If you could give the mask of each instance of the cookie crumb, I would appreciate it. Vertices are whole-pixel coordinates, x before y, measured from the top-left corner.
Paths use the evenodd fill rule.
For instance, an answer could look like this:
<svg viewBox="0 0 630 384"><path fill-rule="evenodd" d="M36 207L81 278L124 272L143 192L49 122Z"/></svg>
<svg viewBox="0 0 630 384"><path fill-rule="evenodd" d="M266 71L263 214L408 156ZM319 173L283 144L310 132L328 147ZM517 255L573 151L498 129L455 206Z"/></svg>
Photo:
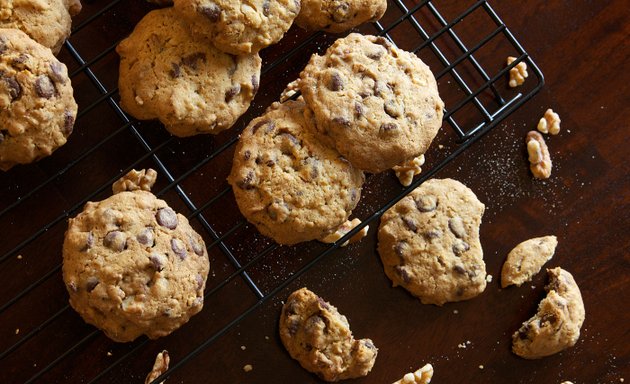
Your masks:
<svg viewBox="0 0 630 384"><path fill-rule="evenodd" d="M253 366L250 364L248 364L243 367L243 371L248 372L252 371L253 370Z"/></svg>
<svg viewBox="0 0 630 384"><path fill-rule="evenodd" d="M246 350L246 346L244 345L243 345L239 348L244 351Z"/></svg>
<svg viewBox="0 0 630 384"><path fill-rule="evenodd" d="M458 348L463 349L467 348L466 347L466 344L464 343L460 343L459 345L458 343Z"/></svg>
<svg viewBox="0 0 630 384"><path fill-rule="evenodd" d="M438 146L439 149L443 149L444 147L444 145L440 144Z"/></svg>
<svg viewBox="0 0 630 384"><path fill-rule="evenodd" d="M484 368L484 366L483 365L479 365L479 369L483 370Z"/></svg>
<svg viewBox="0 0 630 384"><path fill-rule="evenodd" d="M19 334L20 330L19 328L16 328L15 333L17 336Z"/></svg>
<svg viewBox="0 0 630 384"><path fill-rule="evenodd" d="M270 339L269 336L265 336L265 340L269 340Z"/></svg>
<svg viewBox="0 0 630 384"><path fill-rule="evenodd" d="M22 258L24 257L20 254L21 255L17 255L17 259L20 260L24 259Z"/></svg>
<svg viewBox="0 0 630 384"><path fill-rule="evenodd" d="M486 277L486 281L487 283L491 283L493 278L494 277L490 274L489 273Z"/></svg>
<svg viewBox="0 0 630 384"><path fill-rule="evenodd" d="M453 311L454 314L458 314L460 312L456 309L454 310Z"/></svg>
<svg viewBox="0 0 630 384"><path fill-rule="evenodd" d="M105 354L109 357L113 356L112 352L110 351L109 351Z"/></svg>

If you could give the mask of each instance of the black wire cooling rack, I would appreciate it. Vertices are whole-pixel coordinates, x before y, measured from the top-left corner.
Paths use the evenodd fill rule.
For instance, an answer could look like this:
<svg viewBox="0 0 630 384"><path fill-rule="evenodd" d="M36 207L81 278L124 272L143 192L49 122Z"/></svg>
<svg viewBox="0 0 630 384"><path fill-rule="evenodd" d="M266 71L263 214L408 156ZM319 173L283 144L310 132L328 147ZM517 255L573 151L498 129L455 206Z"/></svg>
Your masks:
<svg viewBox="0 0 630 384"><path fill-rule="evenodd" d="M139 16L150 7L144 3L116 0L87 2L60 57L68 64L75 90L80 109L75 130L68 144L51 157L31 166L23 166L1 176L0 224L18 235L0 241L0 277L5 284L0 290L0 322L4 331L0 347L0 382L51 382L50 377L68 377L58 373L68 370L67 365L78 362L90 367L88 376L73 377L68 380L95 383L111 375L145 348L149 340L144 339L122 346L111 359L86 358L86 348L114 349L99 331L83 324L69 307L61 278L61 246L67 218L75 216L87 201L105 198L112 183L133 168L152 167L160 172L156 194L189 218L205 239L215 271L209 279L205 302L232 289L248 289L252 295L242 307L230 309L226 320L203 334L158 382L179 370L332 252L364 226L374 222L387 209L466 150L476 139L495 126L537 93L543 85L543 74L487 1L468 2L459 9L441 8L436 1L390 1L388 12L380 22L362 27L361 32L384 35L400 47L417 53L434 70L446 107L442 139L457 142L455 149L431 166L409 187L381 200L364 215L363 224L332 245L310 245L302 262L280 267L272 281L264 278L268 256L287 251L255 233L238 213L225 178L239 131L269 104L256 100L251 110L230 130L218 136L183 140L168 136L155 122L136 122L122 111L117 100L117 58L114 47L139 19L127 19L131 7ZM282 42L265 53L261 89L264 99L273 100L287 83L295 77L313 52L324 50L335 37L292 30ZM508 71L521 62L527 63L530 75L525 85L514 90L506 87ZM508 54L517 58L510 66L504 64ZM37 308L37 316L23 316L30 308ZM120 151L122 144L133 143L132 150ZM204 183L203 193L192 186ZM91 130L93 125L115 128Z"/></svg>

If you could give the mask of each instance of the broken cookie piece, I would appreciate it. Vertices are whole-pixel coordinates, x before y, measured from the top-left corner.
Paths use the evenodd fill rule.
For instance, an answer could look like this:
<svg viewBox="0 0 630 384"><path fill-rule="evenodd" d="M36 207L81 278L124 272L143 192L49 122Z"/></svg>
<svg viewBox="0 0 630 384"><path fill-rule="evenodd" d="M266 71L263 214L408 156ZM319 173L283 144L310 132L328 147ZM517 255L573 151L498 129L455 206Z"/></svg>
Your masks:
<svg viewBox="0 0 630 384"><path fill-rule="evenodd" d="M287 300L282 309L279 329L282 342L292 358L298 361L303 368L318 375L321 379L331 382L346 379L362 377L368 374L374 365L378 350L370 339L356 340L353 336L347 318L339 313L336 308L306 288L302 288L292 293Z"/></svg>
<svg viewBox="0 0 630 384"><path fill-rule="evenodd" d="M576 343L580 335L580 329L585 318L585 309L580 291L572 275L568 272L559 267L547 270L550 282L545 288L548 292L547 296L540 302L537 313L523 324L519 330L513 334L512 351L517 355L526 359L536 359L552 355L572 346Z"/></svg>
<svg viewBox="0 0 630 384"><path fill-rule="evenodd" d="M138 171L134 169L130 171L124 176L115 182L112 186L113 193L116 194L123 191L135 191L137 190L150 191L156 181L157 173L155 170L149 168Z"/></svg>
<svg viewBox="0 0 630 384"><path fill-rule="evenodd" d="M408 373L399 380L392 384L427 384L431 381L433 374L433 368L431 364L427 364L422 367L416 371L412 373Z"/></svg>
<svg viewBox="0 0 630 384"><path fill-rule="evenodd" d="M505 262L502 268L501 279L502 288L512 285L520 286L524 283L531 280L533 276L539 272L544 264L553 257L558 242L556 236L545 236L527 240L519 244L509 253Z"/></svg>

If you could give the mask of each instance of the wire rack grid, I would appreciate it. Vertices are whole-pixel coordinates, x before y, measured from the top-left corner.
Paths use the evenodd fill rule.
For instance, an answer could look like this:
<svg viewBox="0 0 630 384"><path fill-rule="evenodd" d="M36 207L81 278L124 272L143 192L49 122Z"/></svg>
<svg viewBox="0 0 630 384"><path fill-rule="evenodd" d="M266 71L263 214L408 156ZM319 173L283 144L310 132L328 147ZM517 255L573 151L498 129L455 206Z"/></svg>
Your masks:
<svg viewBox="0 0 630 384"><path fill-rule="evenodd" d="M390 1L387 14L381 21L361 28L361 32L384 35L402 48L415 52L434 70L446 103L444 123L440 139L458 142L454 150L433 163L410 187L388 194L364 209L363 223L333 245L305 245L308 256L288 267L266 266L269 256L281 257L286 250L258 236L238 214L221 214L219 207L232 199L223 170L208 176L220 164L228 164L240 130L270 103L256 100L253 107L229 132L197 141L177 139L164 134L157 123L135 121L123 112L117 100L115 47L136 20L125 20L125 28L113 38L107 31L116 27L117 19L131 7L140 15L149 7L116 0L87 2L84 12L62 54L69 67L73 84L82 83L81 94L74 88L80 107L75 131L67 147L59 150L59 159L41 161L29 172L18 170L1 176L3 198L0 207L0 222L5 227L14 227L17 235L0 242L0 278L7 283L0 290L0 322L16 333L0 341L0 374L0 382L55 382L61 377L92 383L108 380L145 348L150 341L142 339L119 348L115 359L88 360L94 369L74 374L67 372L68 361L82 361L82 351L95 344L107 350L116 348L97 330L83 324L69 307L60 276L61 266L60 247L67 218L76 215L86 202L105 197L112 183L133 168L150 166L158 170L161 181L156 195L186 214L205 239L213 265L222 265L208 283L205 298L232 296L248 290L252 296L193 344L156 383L174 374L293 282L313 268L359 230L379 218L381 214L425 180L431 177L539 91L544 82L542 73L487 1L466 2L464 7L442 7L438 1ZM261 93L266 85L270 90L262 96L270 102L283 89L277 77L283 76L286 83L297 75L312 52L323 50L336 37L296 30L264 58ZM521 62L526 63L534 80L520 91L508 89L506 82L508 71ZM50 248L55 250L26 265L21 255ZM87 128L95 118L113 129L92 133ZM268 281L260 278L266 268L276 268L278 278ZM41 314L27 319L22 314L30 307L42 307ZM191 186L201 181L208 184L204 195L199 193ZM134 149L123 154L116 148L131 141ZM46 213L32 215L30 209L47 206ZM506 53L518 58L510 66L505 66ZM479 58L495 57L496 64ZM243 251L243 244L252 244L247 251ZM81 144L71 143L76 135Z"/></svg>

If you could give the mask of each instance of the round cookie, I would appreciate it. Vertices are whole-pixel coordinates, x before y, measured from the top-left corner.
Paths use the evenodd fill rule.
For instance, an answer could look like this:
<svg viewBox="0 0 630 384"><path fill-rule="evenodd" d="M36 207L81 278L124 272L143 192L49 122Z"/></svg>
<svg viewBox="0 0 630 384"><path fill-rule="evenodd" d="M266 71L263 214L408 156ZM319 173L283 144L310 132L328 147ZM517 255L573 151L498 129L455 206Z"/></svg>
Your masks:
<svg viewBox="0 0 630 384"><path fill-rule="evenodd" d="M254 119L242 133L234 155L233 166L228 181L232 186L240 211L263 234L283 245L324 238L347 220L359 200L365 175L340 156L335 149L324 145L314 136L314 131L304 117L305 103L301 100L282 103L274 103L263 116Z"/></svg>
<svg viewBox="0 0 630 384"><path fill-rule="evenodd" d="M386 274L392 281L394 286L400 285L419 298L425 304L443 305L444 303L469 299L484 291L486 284L486 274L482 249L479 238L479 229L485 206L481 203L470 189L458 181L450 179L433 179L425 182L387 211L382 217L378 235L378 249Z"/></svg>
<svg viewBox="0 0 630 384"><path fill-rule="evenodd" d="M8 0L0 2L0 28L10 28L19 29L44 46L50 48L54 54L59 53L61 47L71 31L71 17L79 13L82 7L79 0Z"/></svg>
<svg viewBox="0 0 630 384"><path fill-rule="evenodd" d="M27 164L47 156L66 143L68 136L72 133L78 108L73 96L73 90L68 75L66 66L55 58L50 50L37 43L20 30L14 29L0 29L0 169L5 172L17 164Z"/></svg>
<svg viewBox="0 0 630 384"><path fill-rule="evenodd" d="M247 110L259 87L261 60L257 54L234 56L221 52L202 38L193 34L172 7L150 11L138 24L131 35L118 45L117 52L121 55L119 85L122 108L135 117L142 120L158 118L173 135L184 137L205 133L215 134L232 126L241 115Z"/></svg>
<svg viewBox="0 0 630 384"><path fill-rule="evenodd" d="M571 274L557 266L556 268L547 270L550 282L545 288L548 292L546 297L540 303L536 315L524 323L518 331L513 334L512 350L516 355L528 359L536 359L552 355L572 346L576 343L580 335L580 330L585 318L585 308L579 288Z"/></svg>
<svg viewBox="0 0 630 384"><path fill-rule="evenodd" d="M375 362L378 350L370 339L355 340L353 336L347 318L339 313L336 307L331 305L305 287L292 293L287 300L282 309L279 327L280 337L284 346L292 357L300 363L303 368L318 375L322 379L331 382L365 376L370 372Z"/></svg>
<svg viewBox="0 0 630 384"><path fill-rule="evenodd" d="M302 0L300 13L295 21L297 25L307 30L321 30L333 33L340 33L348 30L368 22L374 22L380 19L384 15L387 8L387 0Z"/></svg>
<svg viewBox="0 0 630 384"><path fill-rule="evenodd" d="M63 246L63 278L70 297L70 304L82 317L85 321L103 330L110 339L119 342L129 342L144 334L153 339L168 335L185 323L203 308L204 289L209 268L208 256L202 237L192 229L185 217L174 212L166 203L145 190L138 189L131 191L122 191L100 202L88 202L82 212L74 218L70 219Z"/></svg>
<svg viewBox="0 0 630 384"><path fill-rule="evenodd" d="M230 0L174 0L175 8L185 17L192 27L195 33L208 37L219 50L236 55L255 53L268 46L277 43L289 29L300 10L300 0L252 0L247 2Z"/></svg>
<svg viewBox="0 0 630 384"><path fill-rule="evenodd" d="M373 173L384 171L426 152L441 125L444 105L439 96L436 81L428 67L416 55L396 48L385 38L353 33L335 42L323 56L314 55L300 76L299 87L305 100L314 113L318 128L324 136L328 136L339 152L358 168Z"/></svg>

